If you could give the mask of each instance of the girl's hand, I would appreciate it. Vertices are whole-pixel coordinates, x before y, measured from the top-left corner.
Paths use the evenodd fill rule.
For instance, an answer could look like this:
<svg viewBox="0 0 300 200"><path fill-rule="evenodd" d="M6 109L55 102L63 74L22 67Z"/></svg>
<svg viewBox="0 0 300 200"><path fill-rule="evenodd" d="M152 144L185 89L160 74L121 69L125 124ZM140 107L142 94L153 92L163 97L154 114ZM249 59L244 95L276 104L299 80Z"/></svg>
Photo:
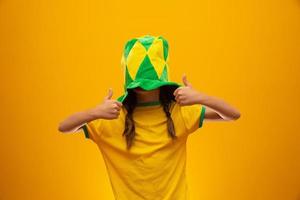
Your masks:
<svg viewBox="0 0 300 200"><path fill-rule="evenodd" d="M205 94L195 90L194 88L193 90L191 83L187 81L186 75L184 74L182 78L183 82L185 86L183 87L179 87L174 91L173 95L175 96L175 100L182 106L187 105L199 104L201 101L205 96Z"/></svg>
<svg viewBox="0 0 300 200"><path fill-rule="evenodd" d="M122 103L116 100L111 99L113 94L113 92L111 88L110 87L108 96L105 97L103 103L97 106L93 109L93 113L96 118L111 119L115 119L119 116L122 105Z"/></svg>

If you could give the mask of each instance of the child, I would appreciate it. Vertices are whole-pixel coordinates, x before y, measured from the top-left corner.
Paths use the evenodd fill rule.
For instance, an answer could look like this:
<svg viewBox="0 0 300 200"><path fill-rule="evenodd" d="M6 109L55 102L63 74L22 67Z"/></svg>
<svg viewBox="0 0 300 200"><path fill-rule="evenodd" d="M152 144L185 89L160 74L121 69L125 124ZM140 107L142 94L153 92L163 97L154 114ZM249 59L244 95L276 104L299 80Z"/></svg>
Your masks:
<svg viewBox="0 0 300 200"><path fill-rule="evenodd" d="M168 72L168 42L161 36L157 37L146 35L128 41L125 46L122 61L125 72L125 93L116 100L112 99L112 88L102 103L94 108L73 114L60 124L59 131L64 132L75 132L83 130L85 137L91 139L97 145L103 156L115 198L119 200L188 200L188 187L186 181L186 143L188 136L202 126L204 120L237 120L240 116L240 112L222 100L195 90L184 75L183 80L184 85L169 81Z"/></svg>

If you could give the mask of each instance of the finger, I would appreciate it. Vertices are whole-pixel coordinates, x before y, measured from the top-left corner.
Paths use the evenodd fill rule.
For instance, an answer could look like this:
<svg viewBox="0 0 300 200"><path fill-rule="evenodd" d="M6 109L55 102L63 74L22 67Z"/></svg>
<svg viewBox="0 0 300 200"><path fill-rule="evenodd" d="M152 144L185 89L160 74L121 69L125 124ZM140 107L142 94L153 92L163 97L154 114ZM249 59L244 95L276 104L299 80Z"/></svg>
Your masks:
<svg viewBox="0 0 300 200"><path fill-rule="evenodd" d="M182 87L179 87L174 91L173 95L176 96L178 92L179 91L180 91Z"/></svg>
<svg viewBox="0 0 300 200"><path fill-rule="evenodd" d="M179 101L179 95L177 95L176 97L175 95L175 100L178 101Z"/></svg>
<svg viewBox="0 0 300 200"><path fill-rule="evenodd" d="M118 111L120 111L121 108L117 105L115 105L112 107Z"/></svg>
<svg viewBox="0 0 300 200"><path fill-rule="evenodd" d="M109 112L114 115L120 112L116 109L113 109Z"/></svg>
<svg viewBox="0 0 300 200"><path fill-rule="evenodd" d="M115 109L114 111L114 115L115 114L119 115L120 114L119 110Z"/></svg>
<svg viewBox="0 0 300 200"><path fill-rule="evenodd" d="M180 101L184 100L186 98L182 96L179 96L178 99Z"/></svg>
<svg viewBox="0 0 300 200"><path fill-rule="evenodd" d="M179 100L176 102L180 105L181 105L181 101Z"/></svg>
<svg viewBox="0 0 300 200"><path fill-rule="evenodd" d="M112 87L111 89L110 87L109 90L108 95L104 98L107 100L111 99L113 95Z"/></svg>
<svg viewBox="0 0 300 200"><path fill-rule="evenodd" d="M187 103L187 99L185 98L181 99L180 100L181 104L186 104Z"/></svg>
<svg viewBox="0 0 300 200"><path fill-rule="evenodd" d="M117 113L113 113L113 116L114 118L118 118L119 114L118 111Z"/></svg>
<svg viewBox="0 0 300 200"><path fill-rule="evenodd" d="M123 104L121 102L117 101L115 101L116 105L118 105L120 108Z"/></svg>
<svg viewBox="0 0 300 200"><path fill-rule="evenodd" d="M182 79L185 86L190 87L192 86L188 80L187 79L186 74L183 74L183 75Z"/></svg>

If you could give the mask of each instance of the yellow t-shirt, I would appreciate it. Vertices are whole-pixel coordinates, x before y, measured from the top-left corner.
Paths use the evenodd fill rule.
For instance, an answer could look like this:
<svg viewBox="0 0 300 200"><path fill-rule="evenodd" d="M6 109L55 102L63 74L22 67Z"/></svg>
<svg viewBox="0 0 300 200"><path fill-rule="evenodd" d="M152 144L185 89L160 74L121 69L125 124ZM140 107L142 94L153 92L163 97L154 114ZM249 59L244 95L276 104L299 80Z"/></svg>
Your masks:
<svg viewBox="0 0 300 200"><path fill-rule="evenodd" d="M126 147L125 137L122 136L125 125L125 118L127 111L123 106L118 119L109 120L103 119L98 119L87 123L82 127L86 138L90 139L96 143L102 154L110 180L114 195L116 200L188 200L188 189L186 181L186 143L188 135L202 126L205 112L205 106L198 104L187 106L181 106L175 102L172 103L171 110L171 116L173 120L176 134L178 138L174 143L167 131L166 116L161 105L157 102L151 102L148 104L140 105L135 108L133 115L136 133L132 148L128 151Z"/></svg>

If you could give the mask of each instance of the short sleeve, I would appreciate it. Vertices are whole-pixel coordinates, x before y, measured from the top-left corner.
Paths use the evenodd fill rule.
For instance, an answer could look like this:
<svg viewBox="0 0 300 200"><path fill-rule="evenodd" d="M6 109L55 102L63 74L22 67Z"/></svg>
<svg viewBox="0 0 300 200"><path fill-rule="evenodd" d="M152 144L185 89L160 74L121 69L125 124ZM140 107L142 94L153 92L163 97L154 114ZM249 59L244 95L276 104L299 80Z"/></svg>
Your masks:
<svg viewBox="0 0 300 200"><path fill-rule="evenodd" d="M185 124L187 132L190 133L191 133L202 127L204 119L206 107L200 104L193 104L195 105L180 106L181 108L181 112L184 124Z"/></svg>
<svg viewBox="0 0 300 200"><path fill-rule="evenodd" d="M91 121L84 124L80 127L83 129L84 133L86 139L90 139L96 142L98 139L101 133L103 124L103 119L97 119L92 121Z"/></svg>

